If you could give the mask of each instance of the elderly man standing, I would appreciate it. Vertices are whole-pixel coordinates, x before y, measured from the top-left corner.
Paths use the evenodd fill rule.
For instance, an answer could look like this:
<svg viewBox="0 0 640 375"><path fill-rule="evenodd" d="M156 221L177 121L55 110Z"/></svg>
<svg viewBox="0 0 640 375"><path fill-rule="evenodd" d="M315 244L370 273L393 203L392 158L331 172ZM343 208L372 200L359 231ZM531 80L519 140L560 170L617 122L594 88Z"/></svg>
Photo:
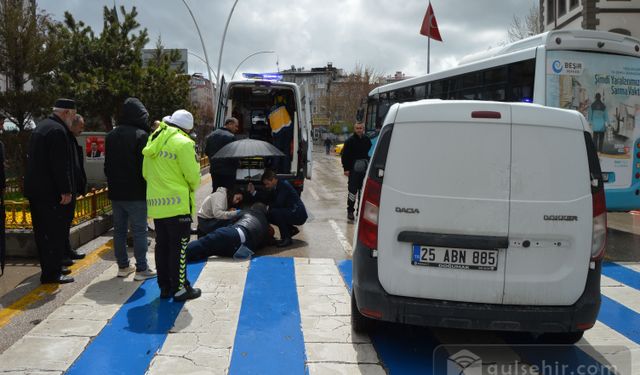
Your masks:
<svg viewBox="0 0 640 375"><path fill-rule="evenodd" d="M155 255L158 284L161 292L160 298L172 298L177 302L198 298L201 294L201 290L192 288L187 278L186 261L186 249L190 239L192 216L195 212L195 193L200 183L200 167L195 150L195 144L187 132L193 128L193 115L189 112L182 109L176 111L170 116L165 118L151 135L144 150L143 175L147 183L146 193L148 214L154 220L156 235Z"/></svg>
<svg viewBox="0 0 640 375"><path fill-rule="evenodd" d="M142 150L146 146L150 130L149 125L149 115L147 109L138 98L127 98L124 102L117 127L112 130L107 134L105 143L106 151L104 170L107 179L109 190L109 198L112 202L114 226L114 251L119 269L117 277L125 277L136 271L134 279L140 281L157 276L155 272L149 267L146 259L148 249L147 234L147 221L146 184L142 174L143 160ZM126 236L129 222L133 233L134 256L136 260L135 269L130 263L126 247Z"/></svg>
<svg viewBox="0 0 640 375"><path fill-rule="evenodd" d="M235 134L238 132L239 126L238 119L231 117L224 121L224 128L217 129L210 134L206 140L205 152L209 159L210 163L210 173L212 178L213 192L217 191L218 187L224 187L228 189L235 185L236 179L236 172L238 164L237 160L233 159L213 159L213 156L224 146L236 140Z"/></svg>
<svg viewBox="0 0 640 375"><path fill-rule="evenodd" d="M74 172L74 166L76 155L75 146L70 143L67 134L76 114L75 101L68 99L57 99L54 105L53 113L50 117L40 122L38 126L33 131L29 141L27 157L27 167L25 177L25 195L29 200L34 233L42 270L40 279L42 283L67 283L74 282L73 278L62 274L61 261L64 253L66 238L69 234L66 220L69 205L73 198L77 187Z"/></svg>

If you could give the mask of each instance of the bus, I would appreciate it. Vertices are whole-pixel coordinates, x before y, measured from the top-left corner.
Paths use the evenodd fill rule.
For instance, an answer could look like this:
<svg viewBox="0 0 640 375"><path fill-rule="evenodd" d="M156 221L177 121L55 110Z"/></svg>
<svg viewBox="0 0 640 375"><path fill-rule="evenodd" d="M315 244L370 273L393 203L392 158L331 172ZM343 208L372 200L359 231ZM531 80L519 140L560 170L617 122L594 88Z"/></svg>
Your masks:
<svg viewBox="0 0 640 375"><path fill-rule="evenodd" d="M527 102L579 111L590 123L605 182L607 210L612 211L640 210L640 40L616 33L586 30L558 30L544 33L500 47L465 57L458 67L377 87L370 92L359 117L364 120L367 134L373 134L380 128L390 106L395 103L428 99L452 100L457 99Z"/></svg>

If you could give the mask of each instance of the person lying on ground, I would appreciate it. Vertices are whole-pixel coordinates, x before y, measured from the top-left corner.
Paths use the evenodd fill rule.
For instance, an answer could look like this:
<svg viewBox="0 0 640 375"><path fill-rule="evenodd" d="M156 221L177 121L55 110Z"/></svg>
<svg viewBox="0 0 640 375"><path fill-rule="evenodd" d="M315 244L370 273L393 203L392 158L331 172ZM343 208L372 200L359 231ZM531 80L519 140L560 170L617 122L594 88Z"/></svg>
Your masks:
<svg viewBox="0 0 640 375"><path fill-rule="evenodd" d="M308 217L304 204L299 195L293 187L288 181L278 178L273 170L266 169L261 178L266 191L257 192L253 184L249 183L246 190L259 201L269 205L268 218L269 222L277 226L280 232L280 240L277 244L277 247L285 247L292 244L292 236L295 236L299 231L296 225L303 225L306 221Z"/></svg>
<svg viewBox="0 0 640 375"><path fill-rule="evenodd" d="M234 219L232 224L225 227L221 227L194 241L190 242L187 246L186 253L187 261L191 262L212 256L229 257L247 257L247 248L251 251L249 255L256 251L266 244L270 234L270 226L268 223L266 214L267 212L266 206L260 203L256 203L247 210L242 210Z"/></svg>
<svg viewBox="0 0 640 375"><path fill-rule="evenodd" d="M229 189L220 186L216 191L205 198L201 207L197 214L198 218L197 231L198 238L204 236L218 228L230 225L232 220L240 212L235 208L243 201L243 193L236 187Z"/></svg>

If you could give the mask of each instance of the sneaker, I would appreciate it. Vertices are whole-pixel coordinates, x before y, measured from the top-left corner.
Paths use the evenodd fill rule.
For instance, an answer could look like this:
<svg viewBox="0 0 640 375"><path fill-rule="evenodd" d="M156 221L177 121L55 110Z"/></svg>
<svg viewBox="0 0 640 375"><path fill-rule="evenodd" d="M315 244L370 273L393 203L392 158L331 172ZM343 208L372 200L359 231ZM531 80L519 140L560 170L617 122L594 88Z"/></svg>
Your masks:
<svg viewBox="0 0 640 375"><path fill-rule="evenodd" d="M140 281L156 277L157 273L153 270L149 268L145 269L147 270L141 271L137 271L133 280Z"/></svg>
<svg viewBox="0 0 640 375"><path fill-rule="evenodd" d="M300 230L295 226L291 226L290 229L291 237L293 237L297 235L298 233L299 235Z"/></svg>
<svg viewBox="0 0 640 375"><path fill-rule="evenodd" d="M135 272L135 267L130 265L128 266L119 268L117 276L122 278L126 277L132 273Z"/></svg>
<svg viewBox="0 0 640 375"><path fill-rule="evenodd" d="M177 302L180 302L192 299L195 299L201 296L201 290L198 288L193 288L189 286L190 287L183 288L174 294L173 300Z"/></svg>
<svg viewBox="0 0 640 375"><path fill-rule="evenodd" d="M355 220L354 214L353 212L349 212L347 216L348 218L348 220L353 221Z"/></svg>

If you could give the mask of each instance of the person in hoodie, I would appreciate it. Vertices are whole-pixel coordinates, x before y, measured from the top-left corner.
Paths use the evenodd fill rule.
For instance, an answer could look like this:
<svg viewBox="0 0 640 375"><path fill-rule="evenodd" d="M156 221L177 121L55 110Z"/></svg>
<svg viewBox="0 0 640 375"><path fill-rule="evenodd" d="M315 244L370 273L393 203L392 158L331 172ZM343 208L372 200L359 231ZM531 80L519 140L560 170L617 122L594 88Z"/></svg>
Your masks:
<svg viewBox="0 0 640 375"><path fill-rule="evenodd" d="M164 118L149 138L142 152L144 156L143 167L143 175L147 183L147 200L148 216L154 219L156 238L155 256L159 287L161 292L160 298L169 298L173 296L174 301L183 301L201 296L201 290L192 287L187 279L186 260L186 249L190 239L192 216L195 212L195 193L200 183L200 166L195 147L195 143L187 133L193 128L193 115L189 112L181 108L169 116Z"/></svg>
<svg viewBox="0 0 640 375"><path fill-rule="evenodd" d="M136 271L134 280L143 280L157 276L155 272L149 267L147 261L148 244L147 239L147 221L146 182L142 175L143 159L142 150L146 146L149 134L149 114L142 102L136 98L127 98L124 102L117 126L107 134L105 141L105 154L104 171L107 178L109 198L112 202L114 229L113 239L115 256L119 268L117 277L125 277ZM136 267L131 266L127 252L126 236L130 224L132 232Z"/></svg>

